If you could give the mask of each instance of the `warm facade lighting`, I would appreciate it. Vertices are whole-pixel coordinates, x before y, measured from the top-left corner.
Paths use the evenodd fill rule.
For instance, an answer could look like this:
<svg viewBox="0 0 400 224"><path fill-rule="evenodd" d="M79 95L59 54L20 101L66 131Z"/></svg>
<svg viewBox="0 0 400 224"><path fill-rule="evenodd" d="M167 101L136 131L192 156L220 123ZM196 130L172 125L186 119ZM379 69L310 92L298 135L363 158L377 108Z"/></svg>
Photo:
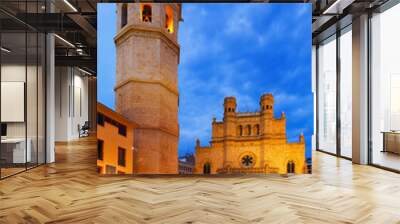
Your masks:
<svg viewBox="0 0 400 224"><path fill-rule="evenodd" d="M174 24L173 15L173 11L171 7L172 6L166 6L165 9L165 27L169 33L173 33L174 31Z"/></svg>

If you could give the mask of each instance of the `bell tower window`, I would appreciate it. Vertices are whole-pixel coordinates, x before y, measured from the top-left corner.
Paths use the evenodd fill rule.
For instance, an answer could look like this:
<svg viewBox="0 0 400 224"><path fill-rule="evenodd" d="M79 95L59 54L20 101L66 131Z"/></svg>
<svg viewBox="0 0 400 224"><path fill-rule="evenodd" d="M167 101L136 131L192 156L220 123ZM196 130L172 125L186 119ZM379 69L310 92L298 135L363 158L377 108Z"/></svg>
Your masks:
<svg viewBox="0 0 400 224"><path fill-rule="evenodd" d="M259 135L259 126L257 123L253 128L253 134L255 135Z"/></svg>
<svg viewBox="0 0 400 224"><path fill-rule="evenodd" d="M238 131L237 135L239 136L243 136L243 129L242 125L239 125L238 128L237 133Z"/></svg>
<svg viewBox="0 0 400 224"><path fill-rule="evenodd" d="M168 6L165 7L165 27L168 33L173 33L174 31L174 24L173 15L173 11L171 7L171 6L166 5Z"/></svg>
<svg viewBox="0 0 400 224"><path fill-rule="evenodd" d="M247 135L250 136L251 134L251 125L247 125L247 129L246 127L247 131Z"/></svg>
<svg viewBox="0 0 400 224"><path fill-rule="evenodd" d="M151 24L152 20L152 9L151 5L147 4L143 4L145 5L141 5L141 16L142 22L150 22Z"/></svg>
<svg viewBox="0 0 400 224"><path fill-rule="evenodd" d="M127 23L127 4L123 4L121 8L121 28L125 26Z"/></svg>

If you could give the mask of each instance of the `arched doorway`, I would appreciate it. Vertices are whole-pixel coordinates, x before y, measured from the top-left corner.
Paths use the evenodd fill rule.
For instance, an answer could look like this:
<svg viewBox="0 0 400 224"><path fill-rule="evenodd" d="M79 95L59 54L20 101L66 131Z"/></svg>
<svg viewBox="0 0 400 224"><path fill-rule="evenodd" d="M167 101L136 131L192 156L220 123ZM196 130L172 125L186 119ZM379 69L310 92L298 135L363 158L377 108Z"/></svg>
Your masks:
<svg viewBox="0 0 400 224"><path fill-rule="evenodd" d="M211 172L211 167L210 163L205 163L203 166L203 174L210 174Z"/></svg>
<svg viewBox="0 0 400 224"><path fill-rule="evenodd" d="M287 173L295 173L295 163L293 161L289 161L287 164Z"/></svg>

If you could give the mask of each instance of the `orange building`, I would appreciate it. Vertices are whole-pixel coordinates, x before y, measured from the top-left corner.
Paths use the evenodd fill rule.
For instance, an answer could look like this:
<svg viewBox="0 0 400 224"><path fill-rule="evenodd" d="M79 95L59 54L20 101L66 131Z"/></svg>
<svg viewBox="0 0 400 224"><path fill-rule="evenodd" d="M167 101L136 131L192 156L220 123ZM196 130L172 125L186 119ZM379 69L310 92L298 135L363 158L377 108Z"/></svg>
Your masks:
<svg viewBox="0 0 400 224"><path fill-rule="evenodd" d="M99 174L132 174L134 171L134 130L137 126L137 125L111 109L98 102L97 105L97 130L98 152L97 165Z"/></svg>

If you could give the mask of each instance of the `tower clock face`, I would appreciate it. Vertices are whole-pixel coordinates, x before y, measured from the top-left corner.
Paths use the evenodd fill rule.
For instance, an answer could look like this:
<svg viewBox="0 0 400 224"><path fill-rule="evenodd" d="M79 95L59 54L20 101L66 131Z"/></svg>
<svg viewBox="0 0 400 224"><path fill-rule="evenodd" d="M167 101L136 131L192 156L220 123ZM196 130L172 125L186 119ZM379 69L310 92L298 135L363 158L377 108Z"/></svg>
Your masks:
<svg viewBox="0 0 400 224"><path fill-rule="evenodd" d="M249 155L246 155L241 158L241 163L243 167L248 168L252 167L254 164L254 160L253 156Z"/></svg>

